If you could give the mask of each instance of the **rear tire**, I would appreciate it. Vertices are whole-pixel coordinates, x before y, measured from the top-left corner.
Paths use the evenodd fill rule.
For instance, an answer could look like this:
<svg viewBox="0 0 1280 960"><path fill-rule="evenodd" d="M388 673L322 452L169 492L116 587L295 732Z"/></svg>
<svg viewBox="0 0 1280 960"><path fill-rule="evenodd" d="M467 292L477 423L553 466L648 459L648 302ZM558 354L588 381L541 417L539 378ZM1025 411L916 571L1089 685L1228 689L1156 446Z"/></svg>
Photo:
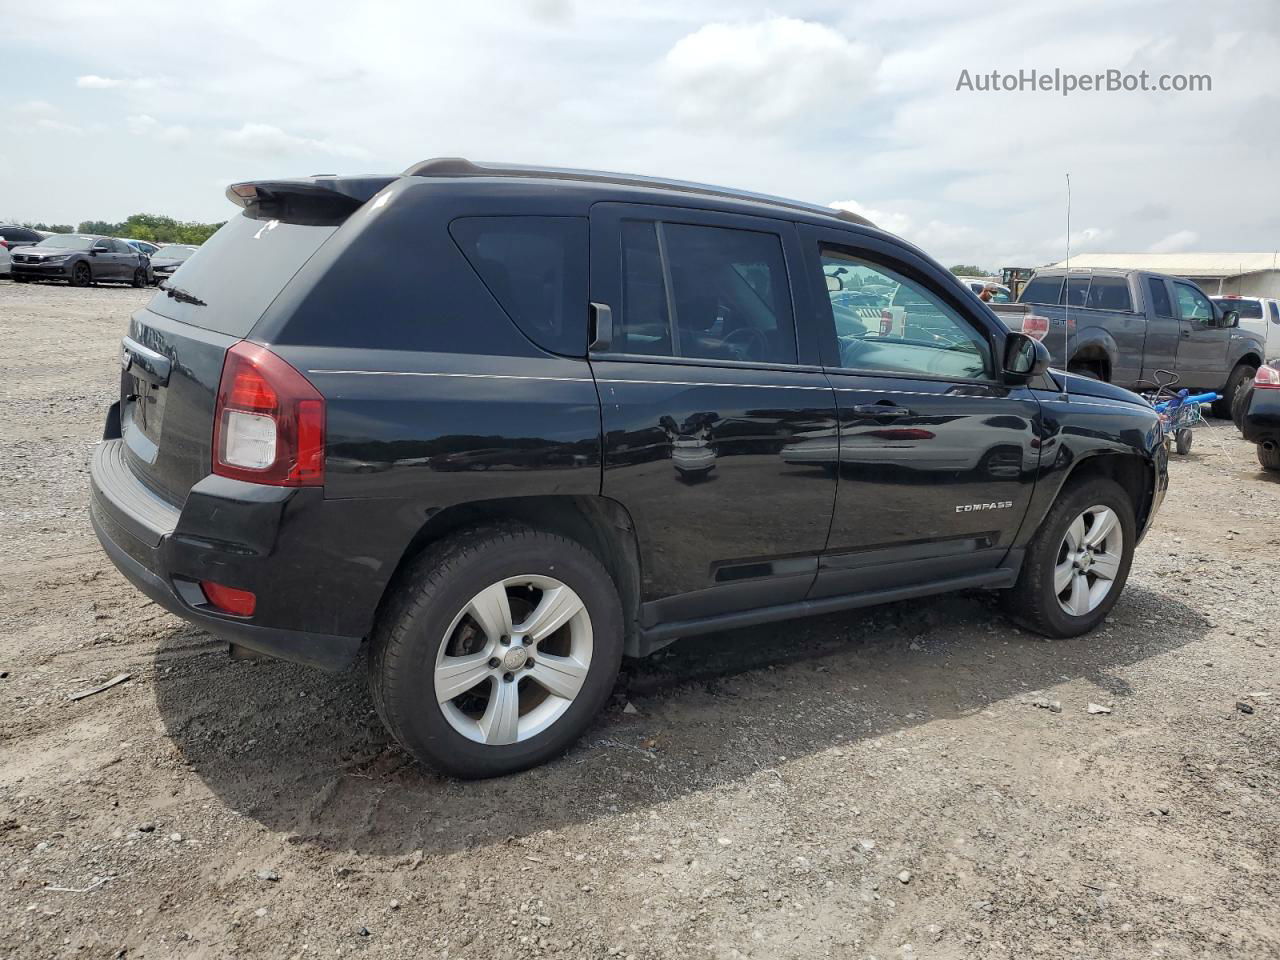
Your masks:
<svg viewBox="0 0 1280 960"><path fill-rule="evenodd" d="M1231 418L1237 429L1243 432L1244 420L1253 396L1254 388L1253 382L1249 382L1242 385L1237 391L1232 401L1231 410Z"/></svg>
<svg viewBox="0 0 1280 960"><path fill-rule="evenodd" d="M1256 367L1246 362L1241 362L1232 370L1222 394L1221 399L1213 402L1211 409L1213 416L1224 419L1231 419L1233 411L1233 401L1242 384L1252 381L1257 371Z"/></svg>
<svg viewBox="0 0 1280 960"><path fill-rule="evenodd" d="M1030 630L1055 638L1073 637L1089 632L1102 622L1119 598L1129 573L1136 541L1135 511L1126 491L1112 480L1098 477L1065 489L1051 508L1028 548L1017 584L1003 595L1002 602L1011 619Z"/></svg>
<svg viewBox="0 0 1280 960"><path fill-rule="evenodd" d="M371 638L369 681L376 710L394 737L421 762L463 779L506 775L539 764L562 753L587 729L611 693L621 662L623 639L622 611L615 585L597 557L575 541L510 522L462 531L427 549L400 578Z"/></svg>
<svg viewBox="0 0 1280 960"><path fill-rule="evenodd" d="M1280 471L1280 446L1274 446L1269 450L1265 448L1262 444L1257 444L1257 456L1259 463L1264 470L1271 471Z"/></svg>

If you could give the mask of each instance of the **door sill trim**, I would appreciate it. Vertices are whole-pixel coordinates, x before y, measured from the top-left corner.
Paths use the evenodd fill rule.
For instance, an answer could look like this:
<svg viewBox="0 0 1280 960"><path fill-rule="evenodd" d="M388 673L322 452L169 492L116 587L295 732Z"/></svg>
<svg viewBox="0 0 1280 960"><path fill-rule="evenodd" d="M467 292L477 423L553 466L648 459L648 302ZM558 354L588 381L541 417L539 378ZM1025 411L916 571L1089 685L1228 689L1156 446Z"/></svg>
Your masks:
<svg viewBox="0 0 1280 960"><path fill-rule="evenodd" d="M997 589L1012 587L1018 575L1017 569L1000 568L993 570L914 585L795 602L681 621L672 621L641 629L638 639L639 657L653 652L676 638L864 607L967 589Z"/></svg>

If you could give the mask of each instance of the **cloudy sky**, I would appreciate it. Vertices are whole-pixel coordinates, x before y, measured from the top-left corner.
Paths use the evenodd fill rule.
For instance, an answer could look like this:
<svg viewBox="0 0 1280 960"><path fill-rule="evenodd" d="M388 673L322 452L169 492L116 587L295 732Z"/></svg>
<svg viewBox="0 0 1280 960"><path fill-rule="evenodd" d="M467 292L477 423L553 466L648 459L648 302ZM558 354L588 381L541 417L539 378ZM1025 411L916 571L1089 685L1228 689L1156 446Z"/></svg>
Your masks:
<svg viewBox="0 0 1280 960"><path fill-rule="evenodd" d="M236 179L329 172L397 171L426 156L451 156L621 170L725 184L857 209L943 260L995 267L1060 259L1067 240L1064 173L1072 174L1072 250L1272 250L1280 245L1280 11L1277 0L1079 0L1070 4L999 0L969 7L941 0L838 2L659 0L614 4L545 0L476 3L219 0L112 3L99 0L0 0L0 53L6 80L0 108L0 218L72 223L151 211L194 220L224 219L232 210L221 191ZM1109 70L1211 75L1211 93L957 92L959 75L1031 69L1089 74Z"/></svg>

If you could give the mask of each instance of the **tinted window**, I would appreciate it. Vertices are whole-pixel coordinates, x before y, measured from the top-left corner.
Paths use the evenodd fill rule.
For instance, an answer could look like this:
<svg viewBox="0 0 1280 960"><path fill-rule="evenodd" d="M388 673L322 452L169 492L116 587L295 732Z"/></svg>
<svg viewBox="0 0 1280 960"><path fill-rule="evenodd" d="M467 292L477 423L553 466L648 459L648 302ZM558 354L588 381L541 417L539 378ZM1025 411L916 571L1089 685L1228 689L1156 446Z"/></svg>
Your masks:
<svg viewBox="0 0 1280 960"><path fill-rule="evenodd" d="M244 338L287 283L333 233L337 227L303 225L274 220L258 220L244 213L231 218L183 265L180 288L205 305L182 302L161 291L148 303L148 309L161 315L207 329ZM359 317L352 317L351 323L359 323Z"/></svg>
<svg viewBox="0 0 1280 960"><path fill-rule="evenodd" d="M665 285L655 222L624 221L622 225L622 249L623 293L621 335L618 340L619 350L629 353L668 356L672 354Z"/></svg>
<svg viewBox="0 0 1280 960"><path fill-rule="evenodd" d="M1172 307L1165 281L1155 277L1148 277L1148 288L1151 299L1151 306L1156 316L1165 317L1173 317Z"/></svg>
<svg viewBox="0 0 1280 960"><path fill-rule="evenodd" d="M1270 304L1270 310L1269 310L1271 321L1272 322L1280 325L1280 308L1274 300Z"/></svg>
<svg viewBox="0 0 1280 960"><path fill-rule="evenodd" d="M1207 320L1213 316L1213 310L1207 297L1199 290L1187 284L1181 283L1175 283L1175 291L1182 319L1197 320Z"/></svg>
<svg viewBox="0 0 1280 960"><path fill-rule="evenodd" d="M1030 281L1023 290L1019 302L1043 304L1058 304L1060 300L1063 281L1063 276L1037 276Z"/></svg>
<svg viewBox="0 0 1280 960"><path fill-rule="evenodd" d="M1075 307L1083 307L1087 305L1087 297L1091 278L1089 274L1070 276L1067 281L1062 304Z"/></svg>
<svg viewBox="0 0 1280 960"><path fill-rule="evenodd" d="M988 340L936 295L915 281L841 250L823 248L822 265L838 339L842 368L954 379L989 379L993 370Z"/></svg>
<svg viewBox="0 0 1280 960"><path fill-rule="evenodd" d="M770 233L683 224L625 221L623 227L624 294L621 349L644 354L739 361L795 363L797 355L787 273L780 237ZM668 317L668 283L672 312Z"/></svg>
<svg viewBox="0 0 1280 960"><path fill-rule="evenodd" d="M530 340L547 351L580 357L586 353L587 319L587 222L584 218L527 216L462 218L452 222L449 231L492 294Z"/></svg>
<svg viewBox="0 0 1280 960"><path fill-rule="evenodd" d="M1124 277L1106 276L1094 276L1088 292L1087 306L1098 309L1122 311L1131 311L1132 308L1128 282Z"/></svg>
<svg viewBox="0 0 1280 960"><path fill-rule="evenodd" d="M1236 311L1241 319L1264 319L1261 300L1248 299L1213 298L1224 311Z"/></svg>

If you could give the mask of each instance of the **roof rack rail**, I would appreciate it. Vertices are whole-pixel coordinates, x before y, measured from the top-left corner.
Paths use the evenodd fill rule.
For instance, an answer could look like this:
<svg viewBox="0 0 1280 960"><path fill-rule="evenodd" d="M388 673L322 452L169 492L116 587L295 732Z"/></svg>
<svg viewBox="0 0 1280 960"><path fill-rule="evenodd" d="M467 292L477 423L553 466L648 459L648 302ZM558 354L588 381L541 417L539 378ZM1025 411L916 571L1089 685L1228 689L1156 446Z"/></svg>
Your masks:
<svg viewBox="0 0 1280 960"><path fill-rule="evenodd" d="M404 170L404 176L431 177L523 177L545 179L559 179L655 188L714 197L749 200L874 227L871 221L850 211L764 194L692 182L640 175L590 170L495 163L477 163L464 158L430 158Z"/></svg>

